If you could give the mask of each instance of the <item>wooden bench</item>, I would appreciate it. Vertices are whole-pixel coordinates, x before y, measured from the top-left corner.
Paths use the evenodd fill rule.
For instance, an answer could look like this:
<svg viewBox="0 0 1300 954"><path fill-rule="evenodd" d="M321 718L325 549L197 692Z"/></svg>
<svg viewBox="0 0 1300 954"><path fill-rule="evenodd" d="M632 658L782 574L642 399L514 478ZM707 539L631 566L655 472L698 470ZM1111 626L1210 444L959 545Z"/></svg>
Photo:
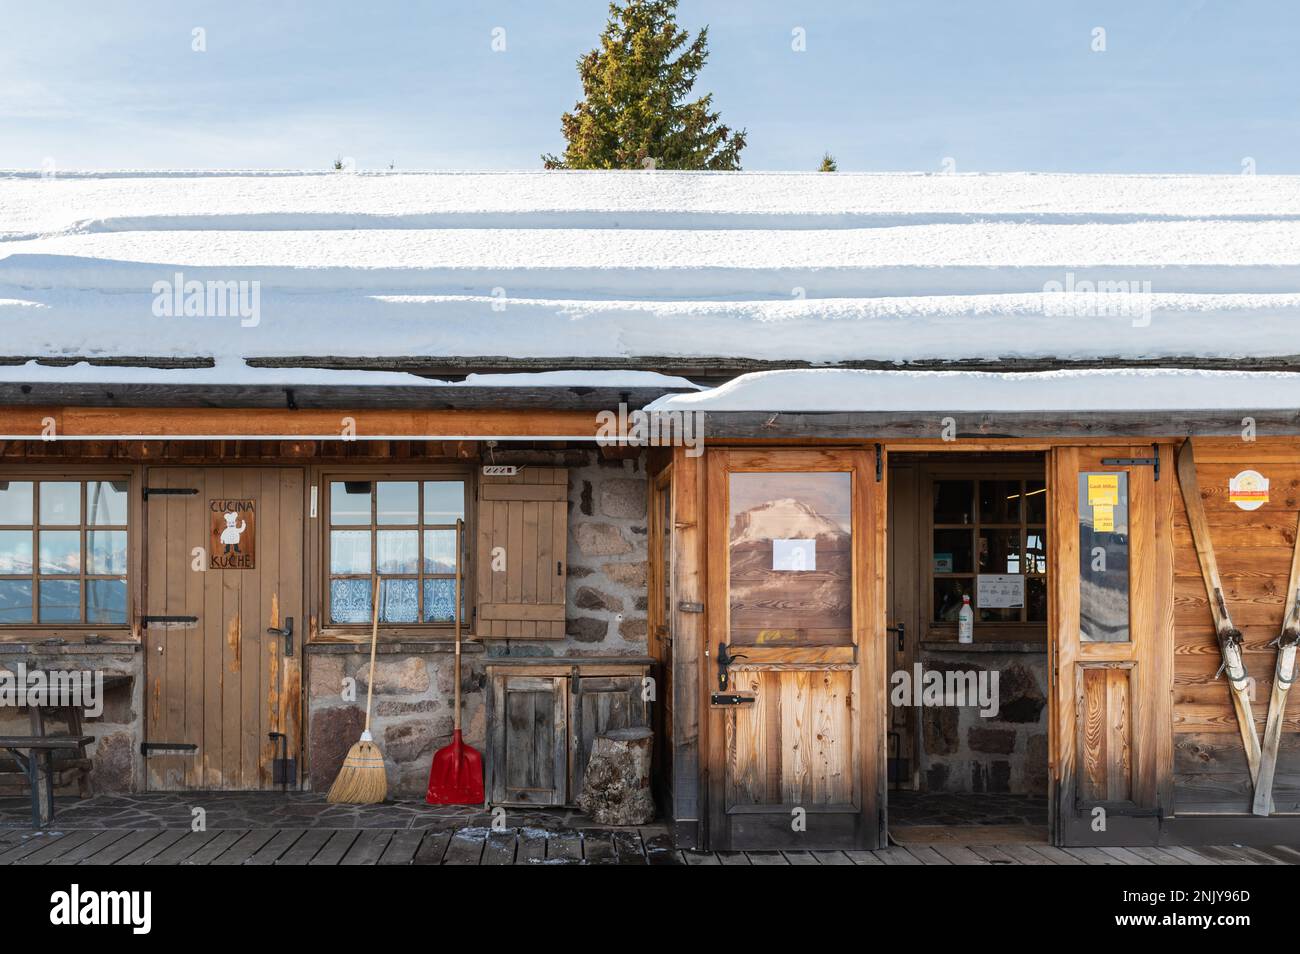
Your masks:
<svg viewBox="0 0 1300 954"><path fill-rule="evenodd" d="M84 753L86 746L94 741L93 736L77 735L37 735L23 736L0 736L0 748L8 751L26 774L30 788L33 823L33 828L40 828L52 821L55 814L53 752L58 751L70 751ZM43 767L45 777L45 801L49 807L47 817L42 810L42 786L40 782L40 771Z"/></svg>

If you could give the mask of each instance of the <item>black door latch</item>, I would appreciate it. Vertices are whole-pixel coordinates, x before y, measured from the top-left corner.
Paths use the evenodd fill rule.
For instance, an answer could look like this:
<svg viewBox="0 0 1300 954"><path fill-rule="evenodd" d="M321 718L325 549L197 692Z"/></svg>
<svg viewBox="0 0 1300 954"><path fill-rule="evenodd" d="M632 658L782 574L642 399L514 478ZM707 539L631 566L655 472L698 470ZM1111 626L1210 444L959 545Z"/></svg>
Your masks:
<svg viewBox="0 0 1300 954"><path fill-rule="evenodd" d="M743 654L729 655L727 643L720 642L717 659L719 688L722 692L726 692L729 682L728 666L737 659L749 658Z"/></svg>
<svg viewBox="0 0 1300 954"><path fill-rule="evenodd" d="M283 655L290 656L294 654L293 629L293 617L287 617L283 628L268 628L266 631L268 635L280 637L283 639Z"/></svg>

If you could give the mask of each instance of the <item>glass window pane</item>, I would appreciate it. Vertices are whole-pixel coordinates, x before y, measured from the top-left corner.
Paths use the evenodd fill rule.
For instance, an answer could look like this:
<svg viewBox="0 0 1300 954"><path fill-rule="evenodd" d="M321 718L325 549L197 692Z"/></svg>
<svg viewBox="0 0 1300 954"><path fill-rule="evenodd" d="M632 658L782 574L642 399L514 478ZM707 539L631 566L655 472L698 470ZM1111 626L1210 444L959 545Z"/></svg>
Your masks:
<svg viewBox="0 0 1300 954"><path fill-rule="evenodd" d="M33 623L32 600L32 585L30 580L0 580L0 624Z"/></svg>
<svg viewBox="0 0 1300 954"><path fill-rule="evenodd" d="M30 574L32 569L32 558L33 554L32 531L24 530L0 530L0 574Z"/></svg>
<svg viewBox="0 0 1300 954"><path fill-rule="evenodd" d="M456 534L454 530L426 530L424 534L424 573L454 573L456 564L455 543Z"/></svg>
<svg viewBox="0 0 1300 954"><path fill-rule="evenodd" d="M371 591L372 583L370 579L331 579L330 584L330 619L332 623L346 624L351 623L371 623L372 618L371 599Z"/></svg>
<svg viewBox="0 0 1300 954"><path fill-rule="evenodd" d="M127 622L126 599L126 580L87 580L86 600L87 622L109 625L123 625Z"/></svg>
<svg viewBox="0 0 1300 954"><path fill-rule="evenodd" d="M934 530L933 573L968 573L972 571L972 548L973 532L969 530L949 530Z"/></svg>
<svg viewBox="0 0 1300 954"><path fill-rule="evenodd" d="M128 522L128 495L129 481L89 481L86 486L87 523L91 525L116 525L125 526Z"/></svg>
<svg viewBox="0 0 1300 954"><path fill-rule="evenodd" d="M1025 554L1026 572L1046 574L1047 570L1047 551L1046 532L1045 528L1032 528L1026 531L1026 549Z"/></svg>
<svg viewBox="0 0 1300 954"><path fill-rule="evenodd" d="M973 595L973 579L936 579L933 583L934 600L933 605L934 611L933 622L958 622L958 614L961 608L963 595Z"/></svg>
<svg viewBox="0 0 1300 954"><path fill-rule="evenodd" d="M1047 586L1045 578L1029 577L1026 581L1027 620L1031 622L1047 622Z"/></svg>
<svg viewBox="0 0 1300 954"><path fill-rule="evenodd" d="M91 574L117 575L126 574L127 552L127 532L123 530L98 531L87 531L87 572Z"/></svg>
<svg viewBox="0 0 1300 954"><path fill-rule="evenodd" d="M81 523L81 505L80 501L81 487L80 482L62 482L42 481L39 486L40 508L40 523L46 525L76 525Z"/></svg>
<svg viewBox="0 0 1300 954"><path fill-rule="evenodd" d="M1080 473L1078 489L1080 582L1080 639L1086 642L1129 642L1129 553L1127 472L1110 473Z"/></svg>
<svg viewBox="0 0 1300 954"><path fill-rule="evenodd" d="M371 483L367 481L335 481L330 483L330 520L333 525L368 525L371 521Z"/></svg>
<svg viewBox="0 0 1300 954"><path fill-rule="evenodd" d="M1029 480L1025 482L1026 492L1025 500L1026 510L1026 522L1031 523L1046 523L1046 506L1047 498L1045 484L1043 480Z"/></svg>
<svg viewBox="0 0 1300 954"><path fill-rule="evenodd" d="M1020 530L989 530L981 529L979 536L979 557L978 564L980 572L994 574L1013 574L1022 573L1020 555Z"/></svg>
<svg viewBox="0 0 1300 954"><path fill-rule="evenodd" d="M980 506L979 507L980 519L982 523L1020 523L1021 487L1020 481L980 480L979 485Z"/></svg>
<svg viewBox="0 0 1300 954"><path fill-rule="evenodd" d="M736 473L730 475L730 641L737 645L846 645L852 642L851 572L852 564L851 476L846 473Z"/></svg>
<svg viewBox="0 0 1300 954"><path fill-rule="evenodd" d="M418 483L413 481L409 482L382 481L377 484L377 523L382 524L403 524L412 525L418 523Z"/></svg>
<svg viewBox="0 0 1300 954"><path fill-rule="evenodd" d="M81 531L60 531L40 530L39 537L40 574L80 573L81 561L80 553Z"/></svg>
<svg viewBox="0 0 1300 954"><path fill-rule="evenodd" d="M452 622L455 602L455 581L451 579L425 579L424 584L424 622Z"/></svg>
<svg viewBox="0 0 1300 954"><path fill-rule="evenodd" d="M934 482L934 524L968 524L972 522L972 504L974 493L974 480L944 480Z"/></svg>
<svg viewBox="0 0 1300 954"><path fill-rule="evenodd" d="M369 574L371 571L370 530L335 530L330 532L330 573L335 574Z"/></svg>
<svg viewBox="0 0 1300 954"><path fill-rule="evenodd" d="M43 623L54 622L80 623L81 619L80 594L80 580L41 580L39 588L39 621Z"/></svg>
<svg viewBox="0 0 1300 954"><path fill-rule="evenodd" d="M424 524L454 524L456 520L464 518L464 484L460 481L426 481L424 485Z"/></svg>
<svg viewBox="0 0 1300 954"><path fill-rule="evenodd" d="M382 579L380 589L380 621L391 623L413 623L418 621L418 581L413 579Z"/></svg>
<svg viewBox="0 0 1300 954"><path fill-rule="evenodd" d="M418 557L418 530L401 530L399 531L378 531L376 545L376 560L378 572L382 574L413 574L417 573Z"/></svg>
<svg viewBox="0 0 1300 954"><path fill-rule="evenodd" d="M31 525L33 514L33 483L25 481L0 481L0 524L9 525Z"/></svg>

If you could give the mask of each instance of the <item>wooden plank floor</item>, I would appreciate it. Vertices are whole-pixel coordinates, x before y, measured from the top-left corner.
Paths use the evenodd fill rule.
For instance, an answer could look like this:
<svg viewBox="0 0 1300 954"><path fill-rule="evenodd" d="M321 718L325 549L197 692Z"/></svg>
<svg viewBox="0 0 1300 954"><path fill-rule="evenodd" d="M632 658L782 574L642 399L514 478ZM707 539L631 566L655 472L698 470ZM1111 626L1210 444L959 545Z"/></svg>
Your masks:
<svg viewBox="0 0 1300 954"><path fill-rule="evenodd" d="M455 830L371 829L363 830L291 829L230 829L197 833L167 828L48 831L0 829L0 865L84 864L89 865L400 865L423 864L468 865L568 864L771 865L1145 865L1300 864L1300 851L1288 847L1244 848L1229 846L1150 848L1056 848L1041 844L958 846L948 844L892 846L878 851L805 851L701 852L673 848L662 829L561 829L509 828L498 831L474 827Z"/></svg>

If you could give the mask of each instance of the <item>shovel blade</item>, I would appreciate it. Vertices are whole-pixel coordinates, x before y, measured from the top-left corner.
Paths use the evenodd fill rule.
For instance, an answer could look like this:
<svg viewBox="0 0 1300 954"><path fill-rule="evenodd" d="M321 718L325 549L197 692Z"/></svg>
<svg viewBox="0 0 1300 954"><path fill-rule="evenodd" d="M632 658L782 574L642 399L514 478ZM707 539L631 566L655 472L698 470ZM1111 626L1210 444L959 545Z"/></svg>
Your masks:
<svg viewBox="0 0 1300 954"><path fill-rule="evenodd" d="M426 800L427 804L456 805L483 804L485 800L482 757L479 752L463 743L461 733L458 729L453 735L452 743L436 752L432 762Z"/></svg>

